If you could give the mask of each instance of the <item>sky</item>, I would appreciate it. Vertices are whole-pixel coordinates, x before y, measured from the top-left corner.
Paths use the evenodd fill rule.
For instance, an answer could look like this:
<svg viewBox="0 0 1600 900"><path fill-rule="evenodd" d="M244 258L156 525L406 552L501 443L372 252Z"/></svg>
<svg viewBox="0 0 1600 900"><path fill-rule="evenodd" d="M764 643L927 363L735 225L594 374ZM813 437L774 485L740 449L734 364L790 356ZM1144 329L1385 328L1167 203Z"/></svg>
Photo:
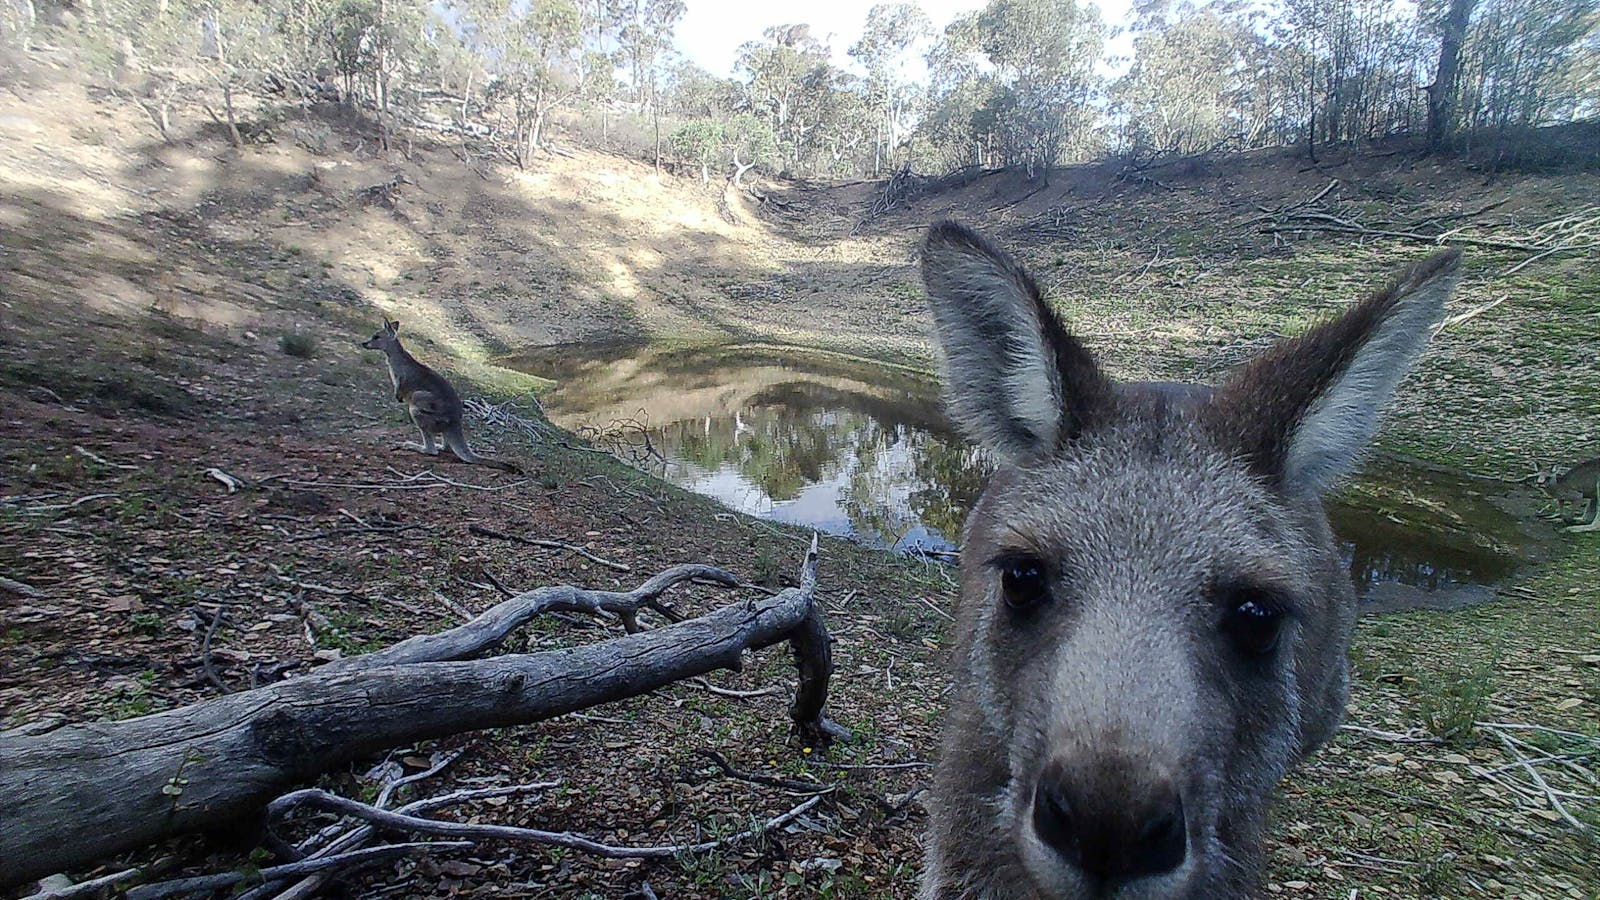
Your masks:
<svg viewBox="0 0 1600 900"><path fill-rule="evenodd" d="M832 50L835 64L852 71L858 71L846 50L859 37L868 9L877 0L783 0L767 3L756 0L687 0L687 10L676 31L676 47L689 59L718 76L731 76L739 45L760 36L764 29L775 24L810 24L812 34L824 40ZM981 8L986 0L917 0L937 29L941 29L958 14ZM1131 0L1086 0L1100 7L1108 27L1125 24ZM1111 53L1126 53L1125 41L1113 39L1106 50Z"/></svg>

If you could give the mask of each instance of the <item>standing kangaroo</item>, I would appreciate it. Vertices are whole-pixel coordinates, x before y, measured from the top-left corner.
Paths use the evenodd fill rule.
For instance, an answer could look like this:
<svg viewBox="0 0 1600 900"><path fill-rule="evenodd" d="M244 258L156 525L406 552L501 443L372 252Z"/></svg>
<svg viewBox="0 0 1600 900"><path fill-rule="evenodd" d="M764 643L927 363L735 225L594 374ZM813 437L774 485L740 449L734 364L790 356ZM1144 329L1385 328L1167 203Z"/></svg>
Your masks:
<svg viewBox="0 0 1600 900"><path fill-rule="evenodd" d="M1355 465L1395 387L1423 347L1457 278L1458 253L1435 254L1347 313L1255 358L1219 386L1113 382L1055 315L1026 271L1000 248L963 226L943 222L927 234L921 267L936 324L948 406L954 422L1001 463L965 524L953 665L956 683L930 804L930 832L923 898L1240 898L1257 888L1264 816L1270 793L1292 766L1331 737L1344 716L1356 597L1335 547L1319 495Z"/></svg>
<svg viewBox="0 0 1600 900"><path fill-rule="evenodd" d="M1577 464L1557 476L1553 467L1547 471L1542 469L1533 477L1538 485L1557 505L1557 518L1567 522L1577 522L1564 529L1570 532L1587 532L1600 531L1600 456ZM1566 515L1567 504L1572 504L1576 517L1575 521Z"/></svg>
<svg viewBox="0 0 1600 900"><path fill-rule="evenodd" d="M445 378L413 357L402 345L398 336L399 322L385 320L382 328L359 346L381 351L386 355L396 400L407 405L411 419L421 433L423 443L408 442L405 446L430 455L438 455L435 435L462 461L499 468L512 473L520 473L520 469L511 463L477 456L468 445L463 428L463 404L457 392Z"/></svg>

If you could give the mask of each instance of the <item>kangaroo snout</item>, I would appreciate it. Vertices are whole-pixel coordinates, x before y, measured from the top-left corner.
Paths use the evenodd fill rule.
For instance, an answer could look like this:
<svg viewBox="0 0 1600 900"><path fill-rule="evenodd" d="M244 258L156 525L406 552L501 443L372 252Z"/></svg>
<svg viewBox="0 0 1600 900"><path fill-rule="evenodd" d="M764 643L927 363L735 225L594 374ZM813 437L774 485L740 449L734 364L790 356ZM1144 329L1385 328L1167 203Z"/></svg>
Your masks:
<svg viewBox="0 0 1600 900"><path fill-rule="evenodd" d="M1182 865L1187 855L1188 831L1181 795L1166 779L1156 779L1146 786L1127 790L1095 789L1096 779L1059 761L1048 764L1036 784L1033 800L1032 825L1038 838L1069 866L1089 880L1108 885L1171 873ZM1126 778L1109 779L1126 785Z"/></svg>

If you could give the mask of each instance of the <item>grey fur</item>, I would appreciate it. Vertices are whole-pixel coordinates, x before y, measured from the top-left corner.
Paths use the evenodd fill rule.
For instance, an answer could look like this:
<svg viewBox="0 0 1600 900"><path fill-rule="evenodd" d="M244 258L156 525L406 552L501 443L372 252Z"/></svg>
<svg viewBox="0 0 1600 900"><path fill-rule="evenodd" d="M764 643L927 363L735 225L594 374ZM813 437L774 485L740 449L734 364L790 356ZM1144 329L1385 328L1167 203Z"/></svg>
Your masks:
<svg viewBox="0 0 1600 900"><path fill-rule="evenodd" d="M1003 461L965 525L954 658L956 684L930 806L930 832L922 895L927 900L1026 898L1237 898L1256 890L1266 805L1274 787L1299 760L1328 740L1342 719L1348 692L1347 652L1355 617L1355 594L1337 553L1317 491L1354 460L1375 426L1377 414L1437 320L1456 263L1451 256L1363 305L1361 315L1319 329L1320 339L1287 345L1219 388L1167 383L1113 384L1056 343L1065 335L1044 305L1023 302L1031 280L1009 256L962 227L943 223L930 232L922 265L941 343L952 416ZM1067 772L1085 822L1176 791L1185 850L1180 865L1151 874L1096 879L1039 836L1034 797L1046 772ZM1283 598L1282 630L1269 653L1250 655L1220 625L1242 596ZM1020 612L1006 605L1001 572L1017 556L1039 562L1047 574L1049 600ZM1299 350L1319 354L1305 379L1275 377ZM1005 393L1042 384L1056 415L1041 415L1038 400ZM1057 372L1019 376L1013 366L1055 358ZM1260 408L1299 410L1289 421L1250 421ZM1098 398L1073 409L1072 397Z"/></svg>
<svg viewBox="0 0 1600 900"><path fill-rule="evenodd" d="M467 442L463 425L464 408L460 396L445 378L413 357L402 345L398 336L399 322L385 320L383 326L370 338L359 345L364 348L382 351L386 357L396 400L407 405L409 415L422 436L422 443L407 443L407 447L429 455L438 455L436 437L463 462L500 468L514 473L520 471L513 463L477 456Z"/></svg>
<svg viewBox="0 0 1600 900"><path fill-rule="evenodd" d="M1401 286L1401 291L1409 288L1408 301L1396 309L1386 326L1362 347L1362 352L1345 370L1344 374L1317 398L1297 430L1295 440L1285 463L1285 479L1315 491L1327 490L1355 467L1361 454L1378 429L1380 411L1429 339L1432 325L1440 319L1444 305L1459 280L1453 270L1418 284Z"/></svg>
<svg viewBox="0 0 1600 900"><path fill-rule="evenodd" d="M1565 530L1572 532L1589 532L1600 531L1600 456L1576 464L1558 476L1553 469L1548 471L1540 470L1535 477L1537 485L1556 503L1558 520L1576 522ZM1570 519L1566 511L1569 504L1573 507L1576 517Z"/></svg>

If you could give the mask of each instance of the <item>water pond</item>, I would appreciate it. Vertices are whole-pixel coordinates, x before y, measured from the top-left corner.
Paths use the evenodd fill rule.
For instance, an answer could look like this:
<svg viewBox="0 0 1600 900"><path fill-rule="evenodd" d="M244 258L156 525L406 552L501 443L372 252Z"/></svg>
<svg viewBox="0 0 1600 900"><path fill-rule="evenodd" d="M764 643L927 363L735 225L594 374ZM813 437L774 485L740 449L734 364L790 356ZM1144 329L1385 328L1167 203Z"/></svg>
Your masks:
<svg viewBox="0 0 1600 900"><path fill-rule="evenodd" d="M559 383L543 398L548 415L560 426L588 434L658 476L754 516L814 528L889 549L939 554L953 550L963 520L990 473L987 460L952 432L942 415L936 385L921 372L831 354L762 345L678 346L591 344L534 348L502 362ZM1464 606L1493 596L1493 586L1539 555L1541 542L1499 494L1504 486L1383 458L1368 465L1362 478L1332 500L1329 513L1359 589L1372 609Z"/></svg>

